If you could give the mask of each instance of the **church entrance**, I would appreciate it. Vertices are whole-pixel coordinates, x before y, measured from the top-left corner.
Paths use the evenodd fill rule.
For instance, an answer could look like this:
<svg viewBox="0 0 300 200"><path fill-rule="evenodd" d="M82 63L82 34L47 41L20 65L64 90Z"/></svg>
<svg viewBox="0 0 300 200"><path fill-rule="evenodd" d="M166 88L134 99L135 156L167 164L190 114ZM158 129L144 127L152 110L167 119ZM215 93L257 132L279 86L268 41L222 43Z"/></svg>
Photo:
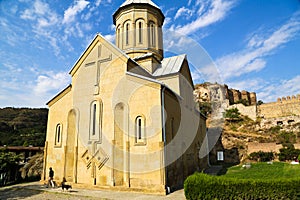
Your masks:
<svg viewBox="0 0 300 200"><path fill-rule="evenodd" d="M73 182L74 180L74 156L75 146L75 142L76 134L75 136L76 130L76 114L74 110L71 110L68 115L68 116L67 137L65 153L65 177L68 182Z"/></svg>
<svg viewBox="0 0 300 200"><path fill-rule="evenodd" d="M124 136L125 124L125 119L124 104L120 103L115 107L114 114L115 119L114 122L114 138L115 138L114 142L114 146L113 167L114 167L113 171L113 175L114 185L117 186L123 186L124 184L124 166L125 168L124 155L125 152L124 147L124 140L125 134Z"/></svg>

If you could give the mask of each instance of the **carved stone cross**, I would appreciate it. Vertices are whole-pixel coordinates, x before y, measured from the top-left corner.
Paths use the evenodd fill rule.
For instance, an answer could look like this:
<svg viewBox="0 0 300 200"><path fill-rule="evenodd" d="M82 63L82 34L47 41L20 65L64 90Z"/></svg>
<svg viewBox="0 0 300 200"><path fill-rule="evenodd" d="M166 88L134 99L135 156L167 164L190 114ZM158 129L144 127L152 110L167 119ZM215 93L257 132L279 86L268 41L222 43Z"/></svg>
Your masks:
<svg viewBox="0 0 300 200"><path fill-rule="evenodd" d="M102 45L99 45L98 48L98 57L97 61L91 62L86 64L85 66L88 67L93 66L97 63L96 75L95 80L95 84L94 95L98 95L99 93L100 78L101 72L100 74L100 69L101 63L104 63L112 60L112 54L111 54L106 58L101 58L102 49Z"/></svg>
<svg viewBox="0 0 300 200"><path fill-rule="evenodd" d="M91 152L88 150L85 151L81 157L86 164L87 169L92 169L91 172L91 177L95 179L96 179L96 169L97 167L99 171L104 165L108 161L109 157L104 150L100 147L97 150L96 143L93 143L92 146L92 152Z"/></svg>

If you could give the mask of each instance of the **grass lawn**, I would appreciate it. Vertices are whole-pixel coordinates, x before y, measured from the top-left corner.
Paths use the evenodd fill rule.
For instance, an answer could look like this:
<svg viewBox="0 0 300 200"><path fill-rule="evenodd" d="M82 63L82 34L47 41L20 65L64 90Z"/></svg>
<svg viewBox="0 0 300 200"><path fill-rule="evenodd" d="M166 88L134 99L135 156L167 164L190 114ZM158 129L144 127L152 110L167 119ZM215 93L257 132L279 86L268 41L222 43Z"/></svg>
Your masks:
<svg viewBox="0 0 300 200"><path fill-rule="evenodd" d="M300 178L300 165L292 165L288 163L276 162L272 163L274 164L260 163L253 163L251 164L251 168L247 169L243 168L242 167L241 165L228 168L228 170L226 174L221 176L230 178L249 179L285 179Z"/></svg>

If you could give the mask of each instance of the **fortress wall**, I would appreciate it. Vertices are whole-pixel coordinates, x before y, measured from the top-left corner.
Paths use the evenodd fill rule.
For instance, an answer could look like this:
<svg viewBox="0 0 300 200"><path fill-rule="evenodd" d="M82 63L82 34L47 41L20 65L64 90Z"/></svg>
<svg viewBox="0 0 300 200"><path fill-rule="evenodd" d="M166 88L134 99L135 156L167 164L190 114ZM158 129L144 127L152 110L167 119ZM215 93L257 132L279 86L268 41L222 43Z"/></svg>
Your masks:
<svg viewBox="0 0 300 200"><path fill-rule="evenodd" d="M242 104L235 104L228 107L230 108L228 109L237 108L242 115L247 116L251 119L255 121L257 116L257 109L256 105L249 106L245 106Z"/></svg>
<svg viewBox="0 0 300 200"><path fill-rule="evenodd" d="M254 142L250 142L248 143L248 147L247 154L249 155L254 152L260 152L258 151L268 152L272 152L279 153L279 149L283 148L281 144L271 143L262 143Z"/></svg>
<svg viewBox="0 0 300 200"><path fill-rule="evenodd" d="M254 152L258 152L260 151L267 152L271 152L280 153L279 149L283 148L282 144L270 143L262 143L254 142L250 142L248 143L248 147L247 154L249 155ZM300 149L300 144L294 144L295 149Z"/></svg>
<svg viewBox="0 0 300 200"><path fill-rule="evenodd" d="M279 98L278 97L277 102L267 103L263 104L258 106L258 112L259 116L266 118L274 118L290 116L300 116L300 95L297 95L297 97L295 96L289 97L291 96Z"/></svg>

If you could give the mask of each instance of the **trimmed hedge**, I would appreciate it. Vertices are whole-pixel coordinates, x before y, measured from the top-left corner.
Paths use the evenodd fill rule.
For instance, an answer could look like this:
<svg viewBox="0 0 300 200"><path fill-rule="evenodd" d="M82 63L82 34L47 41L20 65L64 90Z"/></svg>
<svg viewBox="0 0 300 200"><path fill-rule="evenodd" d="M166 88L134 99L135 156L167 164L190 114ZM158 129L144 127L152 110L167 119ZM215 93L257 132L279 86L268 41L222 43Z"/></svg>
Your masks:
<svg viewBox="0 0 300 200"><path fill-rule="evenodd" d="M277 199L296 199L300 189L300 179L275 179L265 180L243 179L239 179L222 177L212 176L201 173L195 173L187 178L184 183L184 192L187 200L200 200L204 199L209 200L209 199L220 200L240 200L245 199L249 200L253 199Z"/></svg>

